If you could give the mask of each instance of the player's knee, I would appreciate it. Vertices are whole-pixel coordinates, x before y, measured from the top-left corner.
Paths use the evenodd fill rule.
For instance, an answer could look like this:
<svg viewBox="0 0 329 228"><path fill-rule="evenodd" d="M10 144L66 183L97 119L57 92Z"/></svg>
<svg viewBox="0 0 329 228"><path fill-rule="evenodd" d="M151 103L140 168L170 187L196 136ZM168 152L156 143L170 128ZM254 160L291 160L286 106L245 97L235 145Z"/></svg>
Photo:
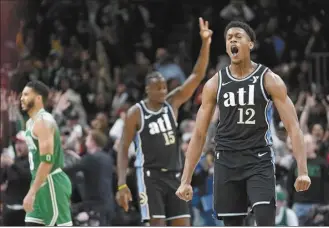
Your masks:
<svg viewBox="0 0 329 228"><path fill-rule="evenodd" d="M273 199L270 204L261 204L254 206L253 210L255 215L256 221L257 226L275 226L275 217L276 211L275 200Z"/></svg>
<svg viewBox="0 0 329 228"><path fill-rule="evenodd" d="M225 216L227 217L223 217L223 221L225 226L241 226L243 225L244 217L245 216Z"/></svg>

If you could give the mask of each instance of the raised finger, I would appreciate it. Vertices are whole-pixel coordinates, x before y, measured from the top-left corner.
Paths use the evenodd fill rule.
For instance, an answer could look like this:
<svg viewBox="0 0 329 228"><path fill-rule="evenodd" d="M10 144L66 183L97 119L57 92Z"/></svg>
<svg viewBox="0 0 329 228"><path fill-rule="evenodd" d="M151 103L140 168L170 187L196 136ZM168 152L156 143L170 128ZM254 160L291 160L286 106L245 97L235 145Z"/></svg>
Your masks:
<svg viewBox="0 0 329 228"><path fill-rule="evenodd" d="M205 21L205 29L208 29L209 28L209 24L208 21Z"/></svg>
<svg viewBox="0 0 329 228"><path fill-rule="evenodd" d="M200 30L203 30L204 28L204 23L203 18L199 17L199 24Z"/></svg>

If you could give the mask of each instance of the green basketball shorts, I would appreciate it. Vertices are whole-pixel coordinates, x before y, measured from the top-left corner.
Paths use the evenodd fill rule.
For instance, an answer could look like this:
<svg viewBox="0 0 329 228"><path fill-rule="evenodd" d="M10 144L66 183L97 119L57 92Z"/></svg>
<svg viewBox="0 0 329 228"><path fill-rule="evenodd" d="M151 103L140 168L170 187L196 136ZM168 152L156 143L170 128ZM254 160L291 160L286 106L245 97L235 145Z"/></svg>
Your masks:
<svg viewBox="0 0 329 228"><path fill-rule="evenodd" d="M33 205L34 210L26 214L25 222L41 224L49 226L72 226L72 223L70 207L70 200L72 189L70 180L66 174L59 168L54 171L47 177L47 181L43 184L37 193L35 198L34 207Z"/></svg>

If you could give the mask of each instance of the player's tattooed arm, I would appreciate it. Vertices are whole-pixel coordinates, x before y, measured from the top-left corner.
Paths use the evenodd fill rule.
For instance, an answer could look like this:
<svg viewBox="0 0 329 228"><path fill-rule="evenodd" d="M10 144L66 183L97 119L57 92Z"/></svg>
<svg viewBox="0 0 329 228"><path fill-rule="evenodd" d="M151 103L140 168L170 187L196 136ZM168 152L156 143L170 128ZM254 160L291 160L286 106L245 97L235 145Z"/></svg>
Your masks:
<svg viewBox="0 0 329 228"><path fill-rule="evenodd" d="M126 177L128 165L128 150L131 143L138 129L139 129L141 116L140 110L137 105L135 105L129 109L127 113L125 118L123 132L120 141L119 147L117 153L118 153L117 158L117 164L118 182L118 186L120 186L126 184Z"/></svg>
<svg viewBox="0 0 329 228"><path fill-rule="evenodd" d="M272 72L268 71L265 76L265 88L267 92L271 97L273 101L283 123L292 141L293 153L295 158L297 162L299 176L304 175L308 175L307 164L307 160L306 153L304 147L304 139L302 131L300 127L298 119L295 108L293 103L287 94L287 89L283 81L279 76Z"/></svg>
<svg viewBox="0 0 329 228"><path fill-rule="evenodd" d="M192 96L195 90L199 85L204 78L206 74L206 70L208 65L209 59L210 47L212 32L209 28L207 20L204 22L202 18L199 18L200 34L202 40L202 44L199 56L191 74L183 84L168 94L167 99L168 101L174 108L176 110Z"/></svg>
<svg viewBox="0 0 329 228"><path fill-rule="evenodd" d="M54 135L55 125L54 121L42 118L41 118L37 120L36 121L33 128L33 133L38 139L39 146L40 156L49 154L53 156L54 150L53 152L54 146ZM33 193L36 193L44 182L46 181L47 177L50 172L52 167L52 163L45 162L41 162L39 167L37 171L36 177L34 182L30 189Z"/></svg>
<svg viewBox="0 0 329 228"><path fill-rule="evenodd" d="M209 80L206 84L203 90L202 97L202 103L197 115L196 124L186 155L184 170L181 181L182 184L190 184L191 182L193 172L200 158L207 135L207 131L215 109L216 105L216 96L218 84L218 74L217 74Z"/></svg>

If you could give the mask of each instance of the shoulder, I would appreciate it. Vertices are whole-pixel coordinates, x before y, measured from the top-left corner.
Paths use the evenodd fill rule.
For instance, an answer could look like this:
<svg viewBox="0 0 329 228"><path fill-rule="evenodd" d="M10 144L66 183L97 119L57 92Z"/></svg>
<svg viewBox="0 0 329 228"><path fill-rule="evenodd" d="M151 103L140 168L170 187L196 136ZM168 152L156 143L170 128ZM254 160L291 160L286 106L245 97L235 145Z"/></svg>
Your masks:
<svg viewBox="0 0 329 228"><path fill-rule="evenodd" d="M131 116L140 115L142 108L140 103L136 103L136 104L130 107L127 112L127 116Z"/></svg>
<svg viewBox="0 0 329 228"><path fill-rule="evenodd" d="M203 90L203 95L205 95L216 98L219 87L219 80L221 80L220 76L221 77L219 72L218 71L215 75L206 82L204 87Z"/></svg>
<svg viewBox="0 0 329 228"><path fill-rule="evenodd" d="M204 87L206 89L212 91L217 91L219 83L219 81L221 78L221 76L220 71L218 72L211 78L207 81Z"/></svg>
<svg viewBox="0 0 329 228"><path fill-rule="evenodd" d="M139 124L142 114L142 108L140 103L136 103L136 104L129 108L126 114L125 119L125 123L129 126L135 126L133 125Z"/></svg>
<svg viewBox="0 0 329 228"><path fill-rule="evenodd" d="M266 73L265 72L264 85L266 90L269 95L273 97L274 95L274 97L278 95L286 95L287 93L287 89L285 84L281 77L270 70L268 69Z"/></svg>

